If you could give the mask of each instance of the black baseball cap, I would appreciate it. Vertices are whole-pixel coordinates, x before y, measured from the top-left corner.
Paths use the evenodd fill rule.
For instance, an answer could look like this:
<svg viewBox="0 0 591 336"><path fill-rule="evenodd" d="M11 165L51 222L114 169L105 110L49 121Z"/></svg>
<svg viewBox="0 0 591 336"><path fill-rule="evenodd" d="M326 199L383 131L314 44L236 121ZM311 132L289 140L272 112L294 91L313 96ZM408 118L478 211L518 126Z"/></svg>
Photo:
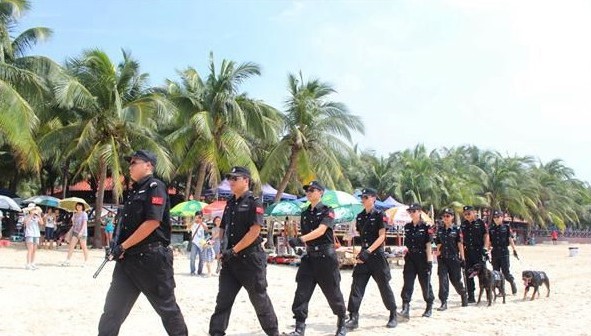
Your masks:
<svg viewBox="0 0 591 336"><path fill-rule="evenodd" d="M474 207L470 205L467 205L463 207L463 211L470 211L474 210Z"/></svg>
<svg viewBox="0 0 591 336"><path fill-rule="evenodd" d="M455 213L453 209L449 208L444 208L442 212L443 214L447 214L454 215Z"/></svg>
<svg viewBox="0 0 591 336"><path fill-rule="evenodd" d="M303 188L304 190L308 190L310 188L314 188L324 192L325 188L319 181L313 180L315 181L312 181L308 184L304 185Z"/></svg>
<svg viewBox="0 0 591 336"><path fill-rule="evenodd" d="M420 204L418 203L412 203L407 210L422 210L422 208Z"/></svg>
<svg viewBox="0 0 591 336"><path fill-rule="evenodd" d="M246 167L238 166L236 166L232 168L230 172L225 175L226 178L239 176L240 177L245 177L249 178L251 177L250 172Z"/></svg>
<svg viewBox="0 0 591 336"><path fill-rule="evenodd" d="M147 150L138 150L130 156L123 157L128 161L131 161L132 158L137 158L142 160L146 162L150 162L154 167L156 165L157 159L155 154Z"/></svg>
<svg viewBox="0 0 591 336"><path fill-rule="evenodd" d="M375 189L371 188L365 188L361 190L362 196L369 196L376 197L377 195L377 191Z"/></svg>
<svg viewBox="0 0 591 336"><path fill-rule="evenodd" d="M493 213L493 217L497 217L498 216L502 217L505 214L500 210L494 210Z"/></svg>

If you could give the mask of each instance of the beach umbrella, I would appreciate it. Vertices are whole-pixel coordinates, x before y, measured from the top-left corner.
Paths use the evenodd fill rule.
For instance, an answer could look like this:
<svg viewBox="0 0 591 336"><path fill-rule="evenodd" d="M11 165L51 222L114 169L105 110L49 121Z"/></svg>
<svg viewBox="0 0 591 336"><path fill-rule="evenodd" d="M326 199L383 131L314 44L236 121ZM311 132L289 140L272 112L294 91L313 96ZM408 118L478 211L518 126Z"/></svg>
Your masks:
<svg viewBox="0 0 591 336"><path fill-rule="evenodd" d="M221 217L222 216L227 203L226 201L215 201L205 206L202 211L204 215L208 215L211 217L219 216Z"/></svg>
<svg viewBox="0 0 591 336"><path fill-rule="evenodd" d="M334 212L335 216L334 221L336 223L350 222L355 220L358 214L363 210L363 206L359 204L353 204L351 205L346 205L334 208Z"/></svg>
<svg viewBox="0 0 591 336"><path fill-rule="evenodd" d="M302 210L302 203L297 201L280 201L282 202L275 203L269 206L265 211L265 215L278 217L283 216L296 216L301 214Z"/></svg>
<svg viewBox="0 0 591 336"><path fill-rule="evenodd" d="M5 196L0 195L0 209L14 211L18 212L22 210L19 206L12 198Z"/></svg>
<svg viewBox="0 0 591 336"><path fill-rule="evenodd" d="M337 208L341 206L352 205L361 205L361 202L354 196L345 192L336 190L327 190L323 194L321 201L323 204L332 207L333 209ZM302 204L302 208L306 208L310 204L308 200Z"/></svg>
<svg viewBox="0 0 591 336"><path fill-rule="evenodd" d="M202 211L205 206L207 206L207 203L202 202L194 200L184 202L180 203L173 207L170 211L170 215L177 216L192 216L198 211Z"/></svg>
<svg viewBox="0 0 591 336"><path fill-rule="evenodd" d="M59 201L59 205L58 207L69 212L74 212L76 211L75 207L77 203L82 203L84 206L84 210L86 211L90 210L90 206L84 199L76 197L68 197L70 198L65 198Z"/></svg>
<svg viewBox="0 0 591 336"><path fill-rule="evenodd" d="M40 196L35 196L28 198L22 202L25 203L34 203L38 205L40 205L57 208L59 205L59 199L55 197L44 195L38 195Z"/></svg>
<svg viewBox="0 0 591 336"><path fill-rule="evenodd" d="M407 211L408 207L406 204L402 206L397 206L389 209L385 211L385 213L388 219L388 223L391 225L403 225L411 221L411 218ZM423 211L421 213L421 219L428 224L433 225L434 223L432 219Z"/></svg>

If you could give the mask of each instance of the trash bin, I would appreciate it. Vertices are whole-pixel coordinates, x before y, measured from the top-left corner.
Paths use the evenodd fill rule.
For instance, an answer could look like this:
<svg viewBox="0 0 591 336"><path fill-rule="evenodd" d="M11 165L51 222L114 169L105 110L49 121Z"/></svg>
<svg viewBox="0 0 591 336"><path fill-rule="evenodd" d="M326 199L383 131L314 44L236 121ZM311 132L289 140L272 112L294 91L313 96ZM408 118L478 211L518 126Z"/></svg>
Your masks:
<svg viewBox="0 0 591 336"><path fill-rule="evenodd" d="M569 247L569 255L570 257L574 257L578 255L578 247Z"/></svg>

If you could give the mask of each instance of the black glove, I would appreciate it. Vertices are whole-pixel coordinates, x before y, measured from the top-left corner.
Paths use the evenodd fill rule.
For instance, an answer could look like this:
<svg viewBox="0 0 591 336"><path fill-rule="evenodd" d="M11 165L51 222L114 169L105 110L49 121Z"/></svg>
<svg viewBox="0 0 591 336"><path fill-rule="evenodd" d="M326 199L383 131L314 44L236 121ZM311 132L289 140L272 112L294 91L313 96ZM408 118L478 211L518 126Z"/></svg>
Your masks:
<svg viewBox="0 0 591 336"><path fill-rule="evenodd" d="M223 262L227 262L233 258L237 257L239 255L232 249L226 249L226 250L222 252L221 258Z"/></svg>
<svg viewBox="0 0 591 336"><path fill-rule="evenodd" d="M431 274L433 266L433 262L431 261L427 261L427 274Z"/></svg>
<svg viewBox="0 0 591 336"><path fill-rule="evenodd" d="M367 262L369 259L371 255L371 251L370 253L367 249L363 249L357 256L357 260L358 259L363 262Z"/></svg>
<svg viewBox="0 0 591 336"><path fill-rule="evenodd" d="M513 251L513 256L519 260L520 260L518 255L515 249Z"/></svg>
<svg viewBox="0 0 591 336"><path fill-rule="evenodd" d="M293 237L288 239L288 244L293 248L297 247L295 246L303 245L303 242L301 238L299 237Z"/></svg>
<svg viewBox="0 0 591 336"><path fill-rule="evenodd" d="M121 258L125 252L125 249L121 246L123 245L119 244L110 249L110 254L112 258L112 260L117 260Z"/></svg>
<svg viewBox="0 0 591 336"><path fill-rule="evenodd" d="M466 261L464 259L460 259L460 266L461 268L465 268L466 266Z"/></svg>

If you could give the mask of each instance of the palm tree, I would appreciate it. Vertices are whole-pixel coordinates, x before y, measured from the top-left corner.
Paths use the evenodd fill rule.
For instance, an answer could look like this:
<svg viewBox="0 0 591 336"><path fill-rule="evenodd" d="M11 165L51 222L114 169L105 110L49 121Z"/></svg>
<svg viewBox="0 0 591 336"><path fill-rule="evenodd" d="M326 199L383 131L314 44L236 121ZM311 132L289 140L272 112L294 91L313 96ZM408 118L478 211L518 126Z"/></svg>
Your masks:
<svg viewBox="0 0 591 336"><path fill-rule="evenodd" d="M73 113L74 117L55 130L49 132L42 138L40 145L47 151L52 146L58 146L63 149L66 156L64 160L78 157L81 161L78 172L88 168L98 180L98 189L96 202L97 220L102 209L106 178L109 171L114 181L119 181L123 170L122 157L136 149L144 148L153 151L158 157L156 172L165 179L169 179L172 171L172 167L168 152L156 133L159 124L167 124L176 111L173 106L163 95L155 93L147 85L147 75L139 72L139 63L131 58L130 54L124 51L122 62L116 67L106 54L99 50L87 50L79 57L70 59L66 64L66 68L71 77L58 83L55 88L56 98L59 106ZM99 225L95 225L94 246L99 248L102 244ZM122 185L114 182L114 195L122 195Z"/></svg>
<svg viewBox="0 0 591 336"><path fill-rule="evenodd" d="M351 188L350 183L346 179L336 154L345 155L352 150L349 145L343 141L341 137L351 142L351 131L363 133L364 127L359 117L351 114L343 103L329 101L329 96L335 92L333 87L316 79L305 82L300 71L299 78L292 74L288 76L289 97L286 102L286 111L284 115L284 135L269 155L261 173L264 180L271 180L275 176L283 176L278 186L275 202L279 201L289 182L296 178L301 181L310 180L316 176L323 180L329 188L339 184L345 187Z"/></svg>
<svg viewBox="0 0 591 336"><path fill-rule="evenodd" d="M17 168L39 171L41 164L41 158L33 134L39 123L36 113L38 108L46 103L48 92L47 77L59 71L59 66L46 57L34 56L25 56L29 49L39 42L44 41L52 35L52 31L48 28L38 27L27 29L13 39L12 34L20 16L30 9L30 2L25 0L0 0L0 137L3 137L14 155Z"/></svg>
<svg viewBox="0 0 591 336"><path fill-rule="evenodd" d="M216 184L221 173L228 170L235 165L247 166L251 171L254 182L259 182L258 170L253 160L250 139L266 142L275 141L281 121L277 110L261 101L250 98L244 93L240 93L240 84L252 76L260 75L260 67L252 62L237 64L233 61L223 60L218 72L212 54L210 54L208 76L204 82L192 67L180 73L182 83L168 82L168 91L177 103L185 120L179 120L179 128L167 137L173 148L176 156L184 158L181 166L188 170L199 161L199 166L195 186L195 197L199 198L208 172L211 180Z"/></svg>

